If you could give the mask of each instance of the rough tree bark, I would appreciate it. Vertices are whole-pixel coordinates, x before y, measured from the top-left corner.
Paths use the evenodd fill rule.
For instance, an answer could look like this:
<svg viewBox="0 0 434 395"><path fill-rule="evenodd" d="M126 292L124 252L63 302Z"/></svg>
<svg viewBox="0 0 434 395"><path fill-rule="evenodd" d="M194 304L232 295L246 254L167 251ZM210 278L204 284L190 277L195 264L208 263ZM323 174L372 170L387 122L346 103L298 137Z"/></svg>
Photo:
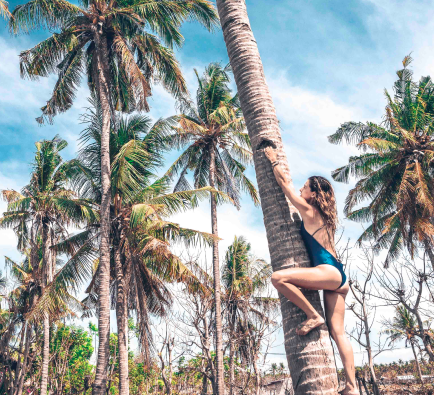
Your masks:
<svg viewBox="0 0 434 395"><path fill-rule="evenodd" d="M94 27L94 38L96 46L97 68L95 78L97 91L101 106L102 112L101 149L101 187L100 226L100 254L98 282L98 318L99 340L96 371L92 394L95 395L105 395L109 357L110 315L110 297L109 293L110 275L110 202L111 198L110 181L110 159L109 150L110 128L110 115L109 90L107 77L108 73L108 66L107 62L108 56L106 36L102 34Z"/></svg>
<svg viewBox="0 0 434 395"><path fill-rule="evenodd" d="M215 333L216 341L216 381L217 395L225 395L223 353L222 327L221 304L220 270L219 260L218 241L214 239L213 244L213 263L214 299L215 315L216 329ZM212 233L213 235L218 236L216 199L215 194L211 193L211 211ZM209 182L211 187L215 188L215 148L214 146L210 148L210 157Z"/></svg>
<svg viewBox="0 0 434 395"><path fill-rule="evenodd" d="M229 330L230 328L229 335L229 395L234 395L235 367L235 319L236 317L235 308L231 303L228 308L229 312ZM235 278L235 265L233 265L233 278Z"/></svg>
<svg viewBox="0 0 434 395"><path fill-rule="evenodd" d="M126 281L126 275L125 277L121 257L121 253L119 245L119 240L117 240L114 246L114 254L115 270L117 282L117 295L116 312L118 337L119 359L119 395L129 395L129 378L128 355L128 308L127 289L128 285Z"/></svg>
<svg viewBox="0 0 434 395"><path fill-rule="evenodd" d="M251 29L244 0L217 0L218 11L230 61L234 74L242 109L253 148L253 155L257 179L273 270L299 266L311 265L299 233L300 219L296 209L289 203L275 180L271 167L262 150L264 140L271 140L277 149L278 159L289 178L289 170L281 139L278 123L274 107L265 79L262 64L256 42ZM304 337L300 337L295 334L296 325L305 319L304 313L280 294L280 299L287 358L295 394L336 394L338 383L332 347L326 324ZM305 293L310 302L323 316L319 293L310 291Z"/></svg>
<svg viewBox="0 0 434 395"><path fill-rule="evenodd" d="M50 327L49 313L45 312L43 318L43 335L44 341L42 355L41 382L40 395L46 395L47 393L49 365ZM47 223L43 223L42 227L43 257L43 272L42 291L44 291L45 287L52 281L53 277L52 265L51 250L51 240L49 227Z"/></svg>

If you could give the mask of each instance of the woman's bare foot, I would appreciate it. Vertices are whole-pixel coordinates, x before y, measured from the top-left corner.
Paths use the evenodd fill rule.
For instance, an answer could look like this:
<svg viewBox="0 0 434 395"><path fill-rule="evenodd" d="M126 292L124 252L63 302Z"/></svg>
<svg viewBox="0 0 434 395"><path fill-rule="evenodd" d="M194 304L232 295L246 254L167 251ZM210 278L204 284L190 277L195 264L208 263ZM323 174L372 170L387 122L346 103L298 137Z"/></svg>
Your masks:
<svg viewBox="0 0 434 395"><path fill-rule="evenodd" d="M312 330L320 326L325 322L323 318L319 314L311 318L309 318L297 326L296 330L296 334L302 336L306 335L308 333Z"/></svg>
<svg viewBox="0 0 434 395"><path fill-rule="evenodd" d="M353 387L351 388L345 387L344 389L338 392L341 395L360 395L360 393L357 389Z"/></svg>

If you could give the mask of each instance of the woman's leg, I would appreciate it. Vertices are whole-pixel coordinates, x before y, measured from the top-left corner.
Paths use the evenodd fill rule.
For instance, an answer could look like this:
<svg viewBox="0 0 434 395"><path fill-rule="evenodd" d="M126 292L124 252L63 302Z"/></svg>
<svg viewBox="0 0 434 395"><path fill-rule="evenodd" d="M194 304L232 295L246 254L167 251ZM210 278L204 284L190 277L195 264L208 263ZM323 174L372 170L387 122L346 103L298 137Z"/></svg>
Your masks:
<svg viewBox="0 0 434 395"><path fill-rule="evenodd" d="M330 333L338 348L343 365L346 377L346 386L342 394L349 395L359 395L356 384L353 349L349 340L345 333L344 325L345 303L345 298L348 292L348 283L337 291L324 291L324 300L327 323Z"/></svg>
<svg viewBox="0 0 434 395"><path fill-rule="evenodd" d="M306 268L291 268L277 271L273 273L271 279L273 286L289 300L303 310L307 316L307 320L300 324L295 333L301 335L305 335L313 329L324 323L323 317L317 312L298 287L306 289L320 290L324 289L329 290L335 290L341 284L342 278L338 269L330 265L319 265L321 266Z"/></svg>

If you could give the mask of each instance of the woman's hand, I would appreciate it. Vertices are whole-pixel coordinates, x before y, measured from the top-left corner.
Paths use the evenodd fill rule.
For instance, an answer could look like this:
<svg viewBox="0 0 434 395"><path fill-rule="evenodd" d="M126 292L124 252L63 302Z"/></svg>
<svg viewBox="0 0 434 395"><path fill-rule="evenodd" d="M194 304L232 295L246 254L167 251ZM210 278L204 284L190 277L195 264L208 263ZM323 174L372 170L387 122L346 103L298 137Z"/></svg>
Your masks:
<svg viewBox="0 0 434 395"><path fill-rule="evenodd" d="M264 152L266 156L270 161L271 162L273 162L277 160L277 155L275 151L272 147L266 147L264 150Z"/></svg>

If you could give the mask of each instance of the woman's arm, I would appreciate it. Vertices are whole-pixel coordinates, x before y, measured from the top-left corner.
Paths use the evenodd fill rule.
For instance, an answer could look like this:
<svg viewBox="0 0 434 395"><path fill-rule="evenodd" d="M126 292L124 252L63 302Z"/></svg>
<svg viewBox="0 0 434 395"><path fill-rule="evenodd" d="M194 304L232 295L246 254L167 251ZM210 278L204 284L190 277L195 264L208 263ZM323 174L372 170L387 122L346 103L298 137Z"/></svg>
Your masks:
<svg viewBox="0 0 434 395"><path fill-rule="evenodd" d="M282 189L284 193L289 199L294 206L302 213L306 213L311 207L304 198L296 194L296 193L293 187L289 182L283 171L283 170L278 161L276 153L272 147L267 147L264 151L266 156L270 161L273 168L273 172L278 183Z"/></svg>

